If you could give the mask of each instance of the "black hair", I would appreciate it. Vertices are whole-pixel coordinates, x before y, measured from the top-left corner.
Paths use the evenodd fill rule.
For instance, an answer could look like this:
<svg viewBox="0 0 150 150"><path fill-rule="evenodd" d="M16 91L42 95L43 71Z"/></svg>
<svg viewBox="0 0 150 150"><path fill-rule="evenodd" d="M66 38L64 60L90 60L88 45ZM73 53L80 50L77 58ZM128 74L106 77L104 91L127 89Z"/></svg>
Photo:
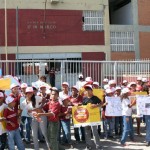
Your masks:
<svg viewBox="0 0 150 150"><path fill-rule="evenodd" d="M32 105L35 109L36 102L36 99L34 93L31 98Z"/></svg>
<svg viewBox="0 0 150 150"><path fill-rule="evenodd" d="M58 96L59 94L59 90L52 89L53 92L54 90L57 94Z"/></svg>

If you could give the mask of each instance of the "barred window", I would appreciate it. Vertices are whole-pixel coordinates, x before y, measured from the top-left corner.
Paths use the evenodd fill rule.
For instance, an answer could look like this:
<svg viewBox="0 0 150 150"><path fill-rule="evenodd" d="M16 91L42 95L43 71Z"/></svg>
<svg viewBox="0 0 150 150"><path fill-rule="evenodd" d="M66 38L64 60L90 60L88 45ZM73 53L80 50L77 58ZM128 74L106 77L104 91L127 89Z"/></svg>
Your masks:
<svg viewBox="0 0 150 150"><path fill-rule="evenodd" d="M110 34L111 50L112 51L135 51L134 38L134 32L130 31L128 32L111 32Z"/></svg>
<svg viewBox="0 0 150 150"><path fill-rule="evenodd" d="M101 11L83 11L83 31L103 31L103 12Z"/></svg>

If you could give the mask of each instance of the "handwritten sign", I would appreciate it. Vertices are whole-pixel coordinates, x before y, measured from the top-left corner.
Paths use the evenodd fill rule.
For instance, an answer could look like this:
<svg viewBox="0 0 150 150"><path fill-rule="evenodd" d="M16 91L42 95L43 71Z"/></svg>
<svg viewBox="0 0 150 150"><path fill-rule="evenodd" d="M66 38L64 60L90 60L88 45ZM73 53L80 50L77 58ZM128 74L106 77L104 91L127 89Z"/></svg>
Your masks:
<svg viewBox="0 0 150 150"><path fill-rule="evenodd" d="M137 99L137 114L138 116L145 115L150 115L150 97L146 96L138 96Z"/></svg>
<svg viewBox="0 0 150 150"><path fill-rule="evenodd" d="M106 108L105 115L108 116L122 116L122 109L121 98L119 97L106 97L106 101L108 104L107 103Z"/></svg>

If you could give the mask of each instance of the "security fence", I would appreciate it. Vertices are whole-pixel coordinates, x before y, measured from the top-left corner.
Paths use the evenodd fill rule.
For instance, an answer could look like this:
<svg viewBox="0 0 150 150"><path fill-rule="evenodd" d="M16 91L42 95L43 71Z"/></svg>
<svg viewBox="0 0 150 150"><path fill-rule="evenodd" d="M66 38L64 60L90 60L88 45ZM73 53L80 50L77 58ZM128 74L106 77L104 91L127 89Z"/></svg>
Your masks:
<svg viewBox="0 0 150 150"><path fill-rule="evenodd" d="M39 76L44 75L46 75L47 79L47 82L50 82L50 76L48 72L48 70L55 69L55 86L59 88L61 88L61 83L65 81L66 81L71 85L69 86L75 85L78 79L79 74L83 74L85 76L83 77L91 76L93 79L93 81L98 81L102 86L102 80L105 78L111 79L115 79L118 83L118 84L124 80L133 81L135 81L138 76L150 78L150 60L134 61L91 61L59 60L13 60L5 61L1 60L0 63L0 68L3 76L7 75L11 75L15 76L20 77L22 81L28 83L30 86L32 82L33 82L37 81Z"/></svg>

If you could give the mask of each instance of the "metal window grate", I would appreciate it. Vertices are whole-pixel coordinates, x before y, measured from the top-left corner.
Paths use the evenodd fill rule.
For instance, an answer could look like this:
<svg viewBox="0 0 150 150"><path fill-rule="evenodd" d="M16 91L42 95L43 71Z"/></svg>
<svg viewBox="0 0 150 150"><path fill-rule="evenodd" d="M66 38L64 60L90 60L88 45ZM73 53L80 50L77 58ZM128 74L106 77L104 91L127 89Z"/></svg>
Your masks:
<svg viewBox="0 0 150 150"><path fill-rule="evenodd" d="M135 51L134 40L134 32L130 32L132 31L128 32L111 32L110 34L111 50L112 51Z"/></svg>
<svg viewBox="0 0 150 150"><path fill-rule="evenodd" d="M101 11L83 11L83 21L84 19L83 24L83 31L103 31L103 12Z"/></svg>

